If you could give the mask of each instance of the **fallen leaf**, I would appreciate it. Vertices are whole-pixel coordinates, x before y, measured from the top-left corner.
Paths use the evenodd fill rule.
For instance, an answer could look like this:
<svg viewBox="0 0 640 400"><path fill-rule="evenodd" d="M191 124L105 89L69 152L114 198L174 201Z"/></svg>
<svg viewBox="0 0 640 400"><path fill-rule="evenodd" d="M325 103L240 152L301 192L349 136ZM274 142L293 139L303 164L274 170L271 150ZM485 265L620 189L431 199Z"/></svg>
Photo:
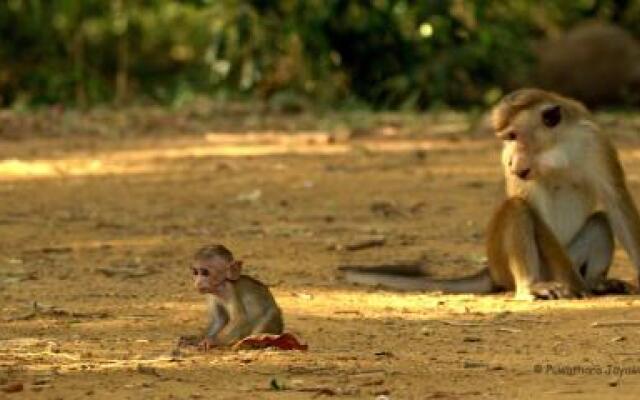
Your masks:
<svg viewBox="0 0 640 400"><path fill-rule="evenodd" d="M6 385L2 387L2 391L6 393L14 393L21 392L24 390L24 386L22 382L15 382Z"/></svg>
<svg viewBox="0 0 640 400"><path fill-rule="evenodd" d="M304 351L308 349L308 345L300 343L296 337L290 333L284 333L280 335L267 334L253 335L243 339L236 343L233 347L234 350L243 349L259 349L272 347L281 350L302 350Z"/></svg>

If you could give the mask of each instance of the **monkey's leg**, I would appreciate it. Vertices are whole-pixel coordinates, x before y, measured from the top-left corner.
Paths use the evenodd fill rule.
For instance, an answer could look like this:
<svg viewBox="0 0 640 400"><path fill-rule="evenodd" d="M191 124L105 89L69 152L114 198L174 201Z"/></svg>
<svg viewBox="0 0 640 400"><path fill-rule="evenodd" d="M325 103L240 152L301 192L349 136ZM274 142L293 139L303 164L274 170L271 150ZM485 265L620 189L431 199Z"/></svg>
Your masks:
<svg viewBox="0 0 640 400"><path fill-rule="evenodd" d="M534 221L531 210L523 199L513 198L505 201L493 218L489 227L487 252L489 266L492 278L501 286L508 290L515 288L517 299L525 299L530 300L534 298L531 288L533 284L540 280L540 262L539 253L534 238Z"/></svg>
<svg viewBox="0 0 640 400"><path fill-rule="evenodd" d="M572 240L568 247L568 252L573 264L583 277L588 288L593 288L596 284L605 279L612 261L614 246L614 240L612 230L605 214L601 212L592 215L587 221L583 227Z"/></svg>
<svg viewBox="0 0 640 400"><path fill-rule="evenodd" d="M502 279L506 269L510 272L515 284L516 298L530 300L536 298L547 299L580 297L586 289L581 277L574 269L571 261L563 248L547 225L542 221L523 199L513 198L505 202L491 223L488 254L494 280Z"/></svg>
<svg viewBox="0 0 640 400"><path fill-rule="evenodd" d="M556 299L563 298L571 298L582 297L588 294L589 290L583 278L575 267L567 251L544 221L534 212L533 215L535 222L535 238L539 247L541 260L543 267L543 282L536 284L535 290L538 298Z"/></svg>
<svg viewBox="0 0 640 400"><path fill-rule="evenodd" d="M585 225L576 235L569 245L568 250L569 255L575 267L584 279L589 290L595 294L620 294L633 292L631 285L625 282L614 279L607 279L607 274L612 262L615 244L612 228L605 213L599 212L593 214L588 220Z"/></svg>
<svg viewBox="0 0 640 400"><path fill-rule="evenodd" d="M539 249L542 266L542 281L535 284L532 288L535 296L540 299L557 299L578 298L583 297L589 293L588 287L572 261L569 254L562 244L558 241L553 232L543 220L534 212L532 212L535 226L535 239Z"/></svg>
<svg viewBox="0 0 640 400"><path fill-rule="evenodd" d="M251 335L259 334L263 333L276 334L281 334L283 331L283 324L280 310L276 308L270 308L257 322L252 330Z"/></svg>
<svg viewBox="0 0 640 400"><path fill-rule="evenodd" d="M252 325L247 321L241 321L237 320L235 325L230 330L226 332L221 340L227 345L231 345L251 335L253 331Z"/></svg>

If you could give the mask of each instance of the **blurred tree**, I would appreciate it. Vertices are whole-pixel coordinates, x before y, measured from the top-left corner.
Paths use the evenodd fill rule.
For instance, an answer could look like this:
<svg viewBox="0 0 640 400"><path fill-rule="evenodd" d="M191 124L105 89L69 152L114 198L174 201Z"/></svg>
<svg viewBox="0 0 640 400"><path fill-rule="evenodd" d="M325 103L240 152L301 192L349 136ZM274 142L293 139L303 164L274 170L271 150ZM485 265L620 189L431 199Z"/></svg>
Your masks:
<svg viewBox="0 0 640 400"><path fill-rule="evenodd" d="M68 103L82 107L107 100L121 104L139 98L179 105L199 92L222 98L258 96L268 102L291 103L315 102L337 106L354 101L382 108L423 108L439 104L466 105L490 103L503 91L527 82L534 66L534 53L530 44L539 39L558 37L568 28L587 18L617 22L634 34L640 35L640 2L632 0L578 0L567 2L464 0L413 1L401 0L116 0L7 0L0 2L0 105Z"/></svg>

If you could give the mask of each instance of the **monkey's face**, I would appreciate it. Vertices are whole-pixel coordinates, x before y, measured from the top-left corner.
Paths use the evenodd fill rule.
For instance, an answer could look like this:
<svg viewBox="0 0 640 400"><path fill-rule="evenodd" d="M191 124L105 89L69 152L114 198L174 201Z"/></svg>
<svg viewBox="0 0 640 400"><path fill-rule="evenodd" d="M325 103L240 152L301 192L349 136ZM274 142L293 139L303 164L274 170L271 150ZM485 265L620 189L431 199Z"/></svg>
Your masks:
<svg viewBox="0 0 640 400"><path fill-rule="evenodd" d="M196 262L192 268L195 288L202 294L208 293L213 294L218 294L222 289L227 277L228 262L218 258L212 260Z"/></svg>
<svg viewBox="0 0 640 400"><path fill-rule="evenodd" d="M194 286L201 294L209 293L219 296L223 295L226 283L230 281L235 281L240 277L242 262L234 260L229 261L221 257L215 257L211 259L196 261L192 268L192 272L194 279Z"/></svg>
<svg viewBox="0 0 640 400"><path fill-rule="evenodd" d="M563 123L563 112L559 105L546 103L529 110L522 111L515 115L507 127L496 134L503 142L502 162L506 172L522 180L532 180L544 173L549 167L549 161L556 162L557 155L553 151L560 144L559 129Z"/></svg>

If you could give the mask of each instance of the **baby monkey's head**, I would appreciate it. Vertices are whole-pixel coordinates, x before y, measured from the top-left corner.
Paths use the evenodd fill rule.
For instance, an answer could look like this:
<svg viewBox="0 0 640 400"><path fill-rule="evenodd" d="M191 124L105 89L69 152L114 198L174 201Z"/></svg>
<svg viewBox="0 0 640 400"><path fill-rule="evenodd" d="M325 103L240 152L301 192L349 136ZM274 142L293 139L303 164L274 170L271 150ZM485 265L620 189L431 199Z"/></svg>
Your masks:
<svg viewBox="0 0 640 400"><path fill-rule="evenodd" d="M243 262L235 260L232 253L225 246L218 244L203 246L195 254L192 269L195 287L202 294L209 293L215 295L221 295L227 281L236 281L240 276Z"/></svg>

